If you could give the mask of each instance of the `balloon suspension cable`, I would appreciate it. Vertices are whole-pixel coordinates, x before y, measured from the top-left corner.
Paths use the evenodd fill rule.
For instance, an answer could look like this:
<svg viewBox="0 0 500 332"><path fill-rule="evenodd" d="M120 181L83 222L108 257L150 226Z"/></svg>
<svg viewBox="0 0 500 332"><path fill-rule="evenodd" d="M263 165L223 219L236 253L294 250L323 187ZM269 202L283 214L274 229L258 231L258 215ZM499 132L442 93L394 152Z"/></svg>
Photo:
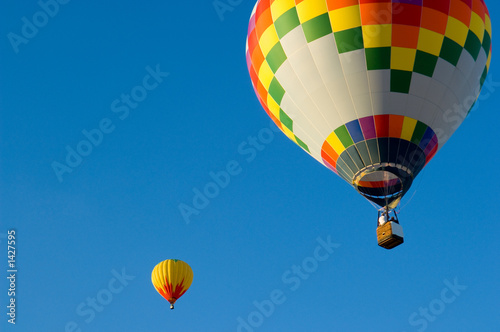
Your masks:
<svg viewBox="0 0 500 332"><path fill-rule="evenodd" d="M376 204L374 203L370 200L365 197L365 198L378 212L380 209L380 207Z"/></svg>
<svg viewBox="0 0 500 332"><path fill-rule="evenodd" d="M425 168L424 168L420 175L420 179L412 195L406 204L403 206L402 207L400 206L398 213L408 205L412 200L420 186L422 182L423 177L425 173Z"/></svg>
<svg viewBox="0 0 500 332"><path fill-rule="evenodd" d="M405 205L401 207L399 203L400 208L399 206L399 211L404 208L411 202L417 191L417 189L415 189L415 190L410 198L406 203Z"/></svg>
<svg viewBox="0 0 500 332"><path fill-rule="evenodd" d="M386 210L388 213L388 209L387 207L389 203L388 197L389 193L388 184L389 180L388 178L388 174L386 171L384 174L384 186L385 196L386 206Z"/></svg>
<svg viewBox="0 0 500 332"><path fill-rule="evenodd" d="M401 210L401 203L398 203L397 207L397 211L395 207L393 210L396 215L400 214Z"/></svg>
<svg viewBox="0 0 500 332"><path fill-rule="evenodd" d="M387 213L392 210L391 209L390 210L389 205L384 205L386 206L379 207L377 210L382 213Z"/></svg>

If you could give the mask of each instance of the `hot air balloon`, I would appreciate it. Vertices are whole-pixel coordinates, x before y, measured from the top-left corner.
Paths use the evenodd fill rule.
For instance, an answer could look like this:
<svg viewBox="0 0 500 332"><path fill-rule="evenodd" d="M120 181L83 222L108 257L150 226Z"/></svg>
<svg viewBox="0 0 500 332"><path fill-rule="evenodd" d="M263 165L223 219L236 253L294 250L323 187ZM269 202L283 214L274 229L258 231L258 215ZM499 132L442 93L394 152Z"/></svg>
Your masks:
<svg viewBox="0 0 500 332"><path fill-rule="evenodd" d="M168 259L157 264L152 271L152 282L156 290L171 304L170 309L174 309L174 303L185 293L192 283L193 277L193 273L191 267L186 263L180 260L174 259Z"/></svg>
<svg viewBox="0 0 500 332"><path fill-rule="evenodd" d="M249 24L246 47L246 59L252 83L258 98L268 115L285 135L322 164L336 173L363 196L380 207L379 214L389 215L408 191L416 177L456 130L472 109L487 75L491 59L491 22L484 0L258 0L254 8Z"/></svg>

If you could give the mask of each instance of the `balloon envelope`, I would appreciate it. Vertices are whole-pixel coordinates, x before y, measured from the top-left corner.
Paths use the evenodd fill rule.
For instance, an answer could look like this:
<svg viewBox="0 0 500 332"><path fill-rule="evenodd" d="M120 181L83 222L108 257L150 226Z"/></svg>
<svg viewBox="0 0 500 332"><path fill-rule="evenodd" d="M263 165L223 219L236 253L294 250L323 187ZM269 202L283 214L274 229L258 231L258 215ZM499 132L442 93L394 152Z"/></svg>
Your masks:
<svg viewBox="0 0 500 332"><path fill-rule="evenodd" d="M255 5L249 24L246 49L247 64L255 92L268 115L289 138L321 163L339 175L365 197L381 206L394 206L409 189L413 180L460 125L474 105L487 74L491 58L491 22L484 0L303 0L260 0Z"/></svg>
<svg viewBox="0 0 500 332"><path fill-rule="evenodd" d="M170 259L163 261L156 265L152 272L152 282L156 290L171 304L171 308L173 309L173 304L185 293L192 283L193 277L193 273L191 267L186 263L180 260L174 259Z"/></svg>

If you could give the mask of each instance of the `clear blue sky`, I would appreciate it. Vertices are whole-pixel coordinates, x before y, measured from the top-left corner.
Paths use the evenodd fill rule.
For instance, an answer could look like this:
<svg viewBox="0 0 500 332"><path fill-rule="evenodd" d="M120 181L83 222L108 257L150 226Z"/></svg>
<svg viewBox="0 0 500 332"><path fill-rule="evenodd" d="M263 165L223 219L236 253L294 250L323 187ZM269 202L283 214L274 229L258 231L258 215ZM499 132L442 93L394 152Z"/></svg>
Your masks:
<svg viewBox="0 0 500 332"><path fill-rule="evenodd" d="M496 166L500 163L498 139L500 76L495 52L496 20L500 14L500 4L488 0L493 26L493 63L479 104L455 134L415 181L402 204L400 219L406 233L405 244L390 252L376 246L376 210L344 181L311 158L281 133L270 134L270 123L252 89L245 62L245 38L253 1L234 1L220 17L210 1L153 1L148 4L130 1L64 1L47 9L53 16L39 14L42 9L36 1L5 1L0 4L1 35L0 50L0 263L1 331L238 331L242 332L263 331L499 331L500 211ZM174 257L188 262L194 270L193 285L172 310L151 284L151 271L159 261ZM16 230L16 325L8 324L7 231ZM179 204L193 205L196 190L207 189L213 198L198 202L197 213L184 218ZM54 163L69 164L73 166L54 172ZM260 152L250 144L260 133ZM79 161L70 151L79 149L85 156ZM233 174L226 178L219 172L229 170ZM12 46L12 33L21 36ZM36 19L36 30L26 25ZM218 175L220 186L210 185ZM139 102L125 98L132 93Z"/></svg>

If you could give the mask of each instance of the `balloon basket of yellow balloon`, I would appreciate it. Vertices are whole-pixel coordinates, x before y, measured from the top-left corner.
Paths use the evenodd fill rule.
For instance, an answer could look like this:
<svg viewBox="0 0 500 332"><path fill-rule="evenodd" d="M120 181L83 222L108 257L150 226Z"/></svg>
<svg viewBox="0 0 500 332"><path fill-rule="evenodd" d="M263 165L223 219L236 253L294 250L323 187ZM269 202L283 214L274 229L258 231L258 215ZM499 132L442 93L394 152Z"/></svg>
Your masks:
<svg viewBox="0 0 500 332"><path fill-rule="evenodd" d="M386 249L391 249L403 243L404 241L404 237L403 230L400 224L396 222L392 221L388 221L388 222L384 224L377 227L377 233L378 245Z"/></svg>

